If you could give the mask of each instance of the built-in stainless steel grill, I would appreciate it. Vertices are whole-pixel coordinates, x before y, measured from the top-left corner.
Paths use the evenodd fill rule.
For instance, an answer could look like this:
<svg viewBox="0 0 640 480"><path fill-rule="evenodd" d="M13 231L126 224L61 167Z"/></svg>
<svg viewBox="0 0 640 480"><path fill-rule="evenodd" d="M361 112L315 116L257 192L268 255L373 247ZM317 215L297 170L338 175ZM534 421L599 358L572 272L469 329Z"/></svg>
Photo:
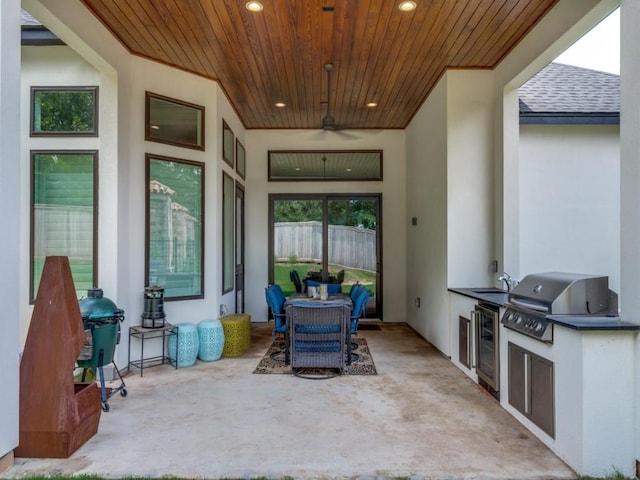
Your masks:
<svg viewBox="0 0 640 480"><path fill-rule="evenodd" d="M617 315L618 311L617 294L608 288L608 277L595 275L559 272L551 272L527 275L509 294L509 304L501 321L506 327L545 342L553 343L553 324L547 319L547 315Z"/></svg>

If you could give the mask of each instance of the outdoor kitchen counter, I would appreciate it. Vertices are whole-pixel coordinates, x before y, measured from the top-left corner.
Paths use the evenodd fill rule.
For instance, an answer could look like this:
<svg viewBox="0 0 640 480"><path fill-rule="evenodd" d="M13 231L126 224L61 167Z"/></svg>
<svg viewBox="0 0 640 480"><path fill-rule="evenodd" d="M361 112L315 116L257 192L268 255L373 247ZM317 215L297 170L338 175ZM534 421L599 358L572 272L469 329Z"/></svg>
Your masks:
<svg viewBox="0 0 640 480"><path fill-rule="evenodd" d="M469 297L479 301L493 304L502 307L506 307L508 303L508 292L492 287L480 287L478 288L448 288L449 291Z"/></svg>
<svg viewBox="0 0 640 480"><path fill-rule="evenodd" d="M635 411L634 396L636 369L619 367L633 365L636 360L637 339L640 328L640 315L633 314L628 316L549 315L545 318L553 327L552 342L543 341L504 325L501 318L497 332L499 357L499 401L501 406L578 473L603 477L610 467L620 471L634 472L637 456L633 446L636 439L635 426L629 420ZM478 330L480 316L471 314L479 303L489 303L500 308L500 317L510 305L508 292L494 288L449 288L450 306L449 318L451 362L475 382L480 383L477 358ZM615 392L615 408L611 409L611 392Z"/></svg>
<svg viewBox="0 0 640 480"><path fill-rule="evenodd" d="M560 326L577 330L640 330L640 323L631 322L620 317L610 316L549 315L546 318L553 323ZM500 307L508 307L508 293L492 287L485 287L483 288L449 288L449 291L483 302L491 303Z"/></svg>

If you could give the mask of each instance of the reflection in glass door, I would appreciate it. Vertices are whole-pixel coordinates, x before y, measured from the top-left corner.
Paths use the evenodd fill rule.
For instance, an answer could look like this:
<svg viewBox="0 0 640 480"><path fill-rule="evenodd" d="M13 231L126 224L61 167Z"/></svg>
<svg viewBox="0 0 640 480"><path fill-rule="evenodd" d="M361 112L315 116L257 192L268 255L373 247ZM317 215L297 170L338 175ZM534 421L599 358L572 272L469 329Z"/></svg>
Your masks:
<svg viewBox="0 0 640 480"><path fill-rule="evenodd" d="M381 306L381 274L380 270L381 260L379 225L381 199L379 195L294 195L275 194L270 196L269 283L278 283L287 296L297 292L306 292L306 285L316 282L340 284L342 293L348 293L354 283L361 283L372 292L365 316L372 318L380 318Z"/></svg>
<svg viewBox="0 0 640 480"><path fill-rule="evenodd" d="M364 285L371 293L366 312L367 317L375 315L377 299L376 291L378 271L377 225L378 221L378 202L376 198L330 198L328 200L328 267L329 281L340 281L344 286L343 291L348 292L347 288L356 283Z"/></svg>
<svg viewBox="0 0 640 480"><path fill-rule="evenodd" d="M286 296L305 291L306 281L320 281L322 277L323 263L323 199L274 199L272 203L272 220L273 245L271 249L270 282L280 284Z"/></svg>

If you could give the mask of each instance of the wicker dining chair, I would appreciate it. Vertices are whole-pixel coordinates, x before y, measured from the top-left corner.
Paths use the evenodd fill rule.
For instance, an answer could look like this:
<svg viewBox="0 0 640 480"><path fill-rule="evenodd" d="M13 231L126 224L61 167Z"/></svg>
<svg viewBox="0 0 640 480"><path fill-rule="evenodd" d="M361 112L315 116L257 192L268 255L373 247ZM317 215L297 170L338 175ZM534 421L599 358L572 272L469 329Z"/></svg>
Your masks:
<svg viewBox="0 0 640 480"><path fill-rule="evenodd" d="M337 368L341 373L344 369L345 361L345 341L350 315L350 306L299 301L286 307L287 322L289 326L290 356L291 374L295 373L296 369L313 367L318 368Z"/></svg>

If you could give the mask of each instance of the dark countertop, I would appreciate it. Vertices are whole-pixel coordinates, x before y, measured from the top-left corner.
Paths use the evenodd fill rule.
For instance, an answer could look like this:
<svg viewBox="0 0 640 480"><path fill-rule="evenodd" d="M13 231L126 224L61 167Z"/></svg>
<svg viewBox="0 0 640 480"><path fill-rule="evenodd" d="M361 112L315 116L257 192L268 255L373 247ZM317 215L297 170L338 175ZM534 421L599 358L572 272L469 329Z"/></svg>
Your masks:
<svg viewBox="0 0 640 480"><path fill-rule="evenodd" d="M490 303L500 307L504 307L508 305L508 294L507 292L497 288L487 287L479 287L477 288L449 288L449 291L463 295L486 303Z"/></svg>
<svg viewBox="0 0 640 480"><path fill-rule="evenodd" d="M553 323L560 326L577 330L640 330L640 324L628 321L619 316L557 315L549 315L545 318ZM479 301L493 304L499 307L508 307L508 293L499 289L490 287L478 288L449 288L449 291L469 297Z"/></svg>
<svg viewBox="0 0 640 480"><path fill-rule="evenodd" d="M546 318L554 324L577 330L640 330L640 324L627 321L618 316L600 316L548 315Z"/></svg>

